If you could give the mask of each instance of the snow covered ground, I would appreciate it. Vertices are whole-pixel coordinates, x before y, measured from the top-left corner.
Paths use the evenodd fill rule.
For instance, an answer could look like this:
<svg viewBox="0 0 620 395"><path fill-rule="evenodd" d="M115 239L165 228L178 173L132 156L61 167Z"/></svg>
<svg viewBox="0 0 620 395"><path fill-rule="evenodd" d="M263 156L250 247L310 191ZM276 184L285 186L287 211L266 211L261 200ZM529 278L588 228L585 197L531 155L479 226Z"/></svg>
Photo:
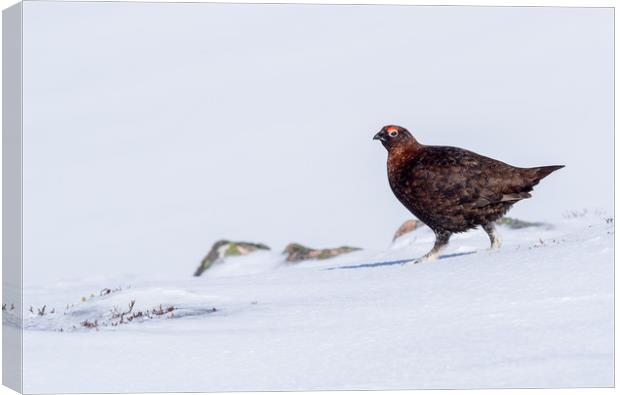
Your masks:
<svg viewBox="0 0 620 395"><path fill-rule="evenodd" d="M564 219L549 226L520 229L499 228L504 243L501 251L487 252L488 240L480 229L456 236L439 261L414 265L400 262L423 254L432 246L433 236L427 228L418 229L383 251L360 251L329 260L290 264L274 251L233 258L193 279L191 271L179 278L140 274L119 278L96 277L24 289L24 392L71 392L368 389L613 386L613 221L604 215L589 214ZM4 330L14 330L15 317L9 305L3 315Z"/></svg>

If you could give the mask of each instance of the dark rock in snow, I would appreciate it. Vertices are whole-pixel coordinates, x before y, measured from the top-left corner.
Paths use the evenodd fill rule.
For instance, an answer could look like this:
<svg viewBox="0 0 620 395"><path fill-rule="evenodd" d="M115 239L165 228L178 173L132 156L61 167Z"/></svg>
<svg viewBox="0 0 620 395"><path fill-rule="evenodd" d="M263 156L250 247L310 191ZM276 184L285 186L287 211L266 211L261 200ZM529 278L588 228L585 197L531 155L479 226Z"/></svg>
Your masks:
<svg viewBox="0 0 620 395"><path fill-rule="evenodd" d="M306 247L297 243L291 243L286 246L283 253L287 255L286 262L296 262L315 259L321 260L330 258L347 253L360 250L361 248L344 246L336 248L322 249L314 249Z"/></svg>
<svg viewBox="0 0 620 395"><path fill-rule="evenodd" d="M394 241L398 238L424 225L423 223L415 219L411 219L406 221L398 228L393 237L393 241Z"/></svg>
<svg viewBox="0 0 620 395"><path fill-rule="evenodd" d="M194 274L194 276L200 276L201 274L215 263L222 260L227 257L234 256L243 256L258 250L271 250L268 246L260 243L238 242L224 240L220 240L213 245L210 251L205 258L204 258Z"/></svg>
<svg viewBox="0 0 620 395"><path fill-rule="evenodd" d="M541 222L530 222L521 220L514 218L508 217L504 217L496 221L496 224L506 226L512 229L520 229L530 227L543 227L548 228L552 227L549 224Z"/></svg>

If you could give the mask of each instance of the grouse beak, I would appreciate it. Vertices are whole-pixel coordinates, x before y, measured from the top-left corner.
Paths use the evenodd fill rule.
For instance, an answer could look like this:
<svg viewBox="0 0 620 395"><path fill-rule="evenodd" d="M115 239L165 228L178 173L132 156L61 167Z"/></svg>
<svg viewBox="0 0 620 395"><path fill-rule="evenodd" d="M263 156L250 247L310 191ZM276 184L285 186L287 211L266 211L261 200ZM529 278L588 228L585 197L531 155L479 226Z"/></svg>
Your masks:
<svg viewBox="0 0 620 395"><path fill-rule="evenodd" d="M373 140L376 140L385 141L385 133L384 135L383 131L381 131L374 135Z"/></svg>

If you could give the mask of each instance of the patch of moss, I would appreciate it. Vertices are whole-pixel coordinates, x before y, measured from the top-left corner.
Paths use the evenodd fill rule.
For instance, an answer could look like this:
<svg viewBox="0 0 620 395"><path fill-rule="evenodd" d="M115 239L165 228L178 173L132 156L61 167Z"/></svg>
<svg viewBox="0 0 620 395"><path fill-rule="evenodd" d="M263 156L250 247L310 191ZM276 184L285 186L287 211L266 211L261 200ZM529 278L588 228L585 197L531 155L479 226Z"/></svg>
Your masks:
<svg viewBox="0 0 620 395"><path fill-rule="evenodd" d="M241 255L241 254L236 243L232 242L231 242L228 247L224 253L225 258L226 257L231 256L237 256Z"/></svg>
<svg viewBox="0 0 620 395"><path fill-rule="evenodd" d="M215 262L215 259L212 259L208 257L205 257L197 269L194 274L194 276L199 276Z"/></svg>
<svg viewBox="0 0 620 395"><path fill-rule="evenodd" d="M305 253L309 252L314 250L297 243L291 243L286 246L285 251L286 252L290 254L291 253Z"/></svg>
<svg viewBox="0 0 620 395"><path fill-rule="evenodd" d="M317 258L321 260L323 259L327 259L333 256L330 252L331 251L326 250L322 250L318 257Z"/></svg>

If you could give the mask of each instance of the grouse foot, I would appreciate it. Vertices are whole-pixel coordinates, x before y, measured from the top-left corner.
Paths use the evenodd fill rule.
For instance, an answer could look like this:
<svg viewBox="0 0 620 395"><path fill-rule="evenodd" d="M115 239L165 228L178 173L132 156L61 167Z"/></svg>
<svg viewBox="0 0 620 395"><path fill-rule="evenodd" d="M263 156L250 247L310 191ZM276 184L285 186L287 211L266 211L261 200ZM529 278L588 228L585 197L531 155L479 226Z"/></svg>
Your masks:
<svg viewBox="0 0 620 395"><path fill-rule="evenodd" d="M421 257L412 261L415 264L425 262L430 262L436 260L439 256L440 252L446 247L449 241L451 234L450 232L442 231L435 231L436 239L435 243L432 249L428 253Z"/></svg>
<svg viewBox="0 0 620 395"><path fill-rule="evenodd" d="M415 264L427 262L431 262L437 260L439 256L439 251L435 251L435 252L432 251L419 258L412 260L411 263Z"/></svg>

